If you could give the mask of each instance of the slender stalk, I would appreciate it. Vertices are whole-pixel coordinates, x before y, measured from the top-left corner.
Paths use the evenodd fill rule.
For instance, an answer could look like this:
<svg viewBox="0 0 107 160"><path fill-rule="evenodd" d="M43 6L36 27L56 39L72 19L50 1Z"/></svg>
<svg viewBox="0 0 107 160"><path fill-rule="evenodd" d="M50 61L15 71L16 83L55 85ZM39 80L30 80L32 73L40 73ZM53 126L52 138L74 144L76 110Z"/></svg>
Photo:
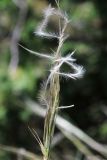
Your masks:
<svg viewBox="0 0 107 160"><path fill-rule="evenodd" d="M49 160L50 158L50 152L52 139L54 131L55 125L55 119L58 113L59 101L59 97L60 85L59 74L55 73L54 73L51 78L50 83L49 89L48 92L49 100L49 104L46 115L45 119L44 130L44 134L43 139L44 145L46 152L46 154L44 158L43 156L43 160ZM55 65L56 66L57 66L59 62L57 62L57 59L59 59L61 55L60 54L61 48L63 44L64 40L63 37L64 39L64 32L66 28L67 24L63 26L63 28L59 38L59 42L58 47L55 54L55 63L53 65L53 69Z"/></svg>

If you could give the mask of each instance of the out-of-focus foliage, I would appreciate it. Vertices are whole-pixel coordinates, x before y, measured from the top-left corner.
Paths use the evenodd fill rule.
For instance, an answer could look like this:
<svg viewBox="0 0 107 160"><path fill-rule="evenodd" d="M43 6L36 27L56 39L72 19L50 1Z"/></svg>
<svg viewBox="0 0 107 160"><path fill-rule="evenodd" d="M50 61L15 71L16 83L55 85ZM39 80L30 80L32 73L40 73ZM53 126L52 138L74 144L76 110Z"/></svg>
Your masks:
<svg viewBox="0 0 107 160"><path fill-rule="evenodd" d="M86 71L83 79L74 81L61 79L61 88L60 95L61 105L75 104L75 107L60 113L76 124L94 138L103 143L107 143L107 73L107 2L98 0L99 1L89 0L86 1L82 0L61 0L60 4L61 8L67 12L71 20L71 24L68 28L69 34L69 40L63 45L62 54L66 54L76 49L75 56L77 59L77 63L83 65ZM26 148L30 150L39 152L39 148L35 143L27 128L29 125L35 127L42 138L43 126L43 122L25 109L26 107L23 101L29 97L38 102L38 94L41 87L41 83L46 77L48 73L48 63L28 53L20 47L18 45L19 51L19 62L15 72L13 72L9 69L10 59L11 61L10 46L11 38L16 24L19 17L19 10L20 10L12 0L1 0L0 3L0 143L10 145ZM28 48L41 52L50 52L55 49L57 42L56 40L48 40L36 37L34 31L42 18L42 10L50 3L45 0L28 0L26 2L28 6L24 25L23 26L19 43L20 43ZM72 148L72 154L75 155L76 151L68 141L63 142L59 146L65 154L70 153L68 145ZM55 20L50 20L49 28L57 30L57 22ZM0 159L6 160L12 157L5 153L0 151ZM55 5L55 1L50 1L54 7ZM61 156L61 159L66 157ZM69 157L65 159L70 159ZM82 160L82 158L78 159Z"/></svg>

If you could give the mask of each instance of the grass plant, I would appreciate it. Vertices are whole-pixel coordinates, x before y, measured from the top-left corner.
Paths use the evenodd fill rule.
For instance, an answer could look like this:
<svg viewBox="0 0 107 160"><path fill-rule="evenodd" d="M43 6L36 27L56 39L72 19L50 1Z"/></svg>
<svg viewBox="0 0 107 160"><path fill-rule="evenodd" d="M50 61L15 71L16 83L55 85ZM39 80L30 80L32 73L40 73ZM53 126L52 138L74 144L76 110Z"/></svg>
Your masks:
<svg viewBox="0 0 107 160"><path fill-rule="evenodd" d="M42 90L44 90L44 93L42 97L42 100L45 104L47 108L46 117L45 115L44 130L43 141L41 141L38 135L34 129L29 128L38 142L40 146L43 156L43 160L48 160L50 159L51 145L54 132L55 124L55 120L58 113L59 109L71 107L74 105L68 106L59 106L59 102L60 82L60 76L62 77L75 79L78 78L82 77L82 76L84 72L83 67L78 65L74 62L77 60L73 58L74 51L71 53L70 53L64 57L62 55L61 50L65 41L68 37L69 36L66 31L68 24L69 26L70 21L66 12L62 11L59 5L58 1L56 1L57 7L57 9L52 7L49 5L44 11L44 16L43 20L40 24L37 29L34 33L37 35L43 37L41 38L46 38L50 39L54 38L58 41L58 45L55 51L54 51L50 54L40 53L36 52L22 46L23 48L33 54L42 58L48 59L48 60L51 65L50 73L46 81ZM47 29L48 23L51 17L51 16L55 16L59 17L59 26L58 33L56 33L48 32ZM65 64L69 66L71 69L71 71L69 72L65 72L61 71L62 65L66 65ZM73 74L72 72L73 70Z"/></svg>

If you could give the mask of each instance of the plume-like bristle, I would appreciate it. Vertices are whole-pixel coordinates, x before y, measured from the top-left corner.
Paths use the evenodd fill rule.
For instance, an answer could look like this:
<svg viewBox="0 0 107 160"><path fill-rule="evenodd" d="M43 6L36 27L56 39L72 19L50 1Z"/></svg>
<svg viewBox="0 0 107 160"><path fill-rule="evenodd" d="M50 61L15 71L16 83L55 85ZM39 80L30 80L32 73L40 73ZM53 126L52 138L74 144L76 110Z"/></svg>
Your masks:
<svg viewBox="0 0 107 160"><path fill-rule="evenodd" d="M24 49L30 53L42 58L45 58L51 60L55 58L51 56L44 53L41 53L33 51L25 47L20 44L18 45L20 46Z"/></svg>
<svg viewBox="0 0 107 160"><path fill-rule="evenodd" d="M42 106L48 107L49 103L48 105L48 96L46 90L46 81L44 81L41 85L40 90L38 96L38 98Z"/></svg>

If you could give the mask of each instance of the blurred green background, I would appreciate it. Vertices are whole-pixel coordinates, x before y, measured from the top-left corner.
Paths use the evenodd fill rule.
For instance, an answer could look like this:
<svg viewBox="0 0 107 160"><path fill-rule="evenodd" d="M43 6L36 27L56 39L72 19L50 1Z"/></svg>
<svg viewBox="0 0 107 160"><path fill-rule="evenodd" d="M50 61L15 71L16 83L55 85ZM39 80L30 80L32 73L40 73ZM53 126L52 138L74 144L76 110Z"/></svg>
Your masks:
<svg viewBox="0 0 107 160"><path fill-rule="evenodd" d="M8 146L12 146L20 148L24 148L36 154L40 155L40 148L29 131L27 126L31 126L35 128L41 138L43 133L43 119L42 119L26 109L26 100L31 99L39 103L38 97L42 82L45 80L49 73L49 69L48 62L42 59L30 54L18 45L19 43L30 49L41 52L51 52L51 50L56 48L57 42L55 39L51 40L35 36L34 31L43 18L42 10L50 3L54 6L56 6L54 0L12 0L0 0L0 143ZM103 144L107 144L107 0L60 0L60 5L63 10L67 12L71 20L71 24L68 29L69 37L63 47L62 51L64 55L76 49L74 57L77 59L77 63L83 66L86 70L83 78L78 80L68 80L61 78L60 105L67 105L74 104L75 108L68 109L60 112L60 115L64 117L87 133L87 134ZM56 147L55 153L53 155L58 152L60 155L60 149L63 154L59 156L59 159L69 160L71 156L62 156L68 153L76 157L77 150L66 138L65 141L59 143ZM17 156L0 150L0 160L18 159ZM57 23L54 19L50 20L49 26L51 30L57 31ZM85 159L83 156L79 156L79 160Z"/></svg>

